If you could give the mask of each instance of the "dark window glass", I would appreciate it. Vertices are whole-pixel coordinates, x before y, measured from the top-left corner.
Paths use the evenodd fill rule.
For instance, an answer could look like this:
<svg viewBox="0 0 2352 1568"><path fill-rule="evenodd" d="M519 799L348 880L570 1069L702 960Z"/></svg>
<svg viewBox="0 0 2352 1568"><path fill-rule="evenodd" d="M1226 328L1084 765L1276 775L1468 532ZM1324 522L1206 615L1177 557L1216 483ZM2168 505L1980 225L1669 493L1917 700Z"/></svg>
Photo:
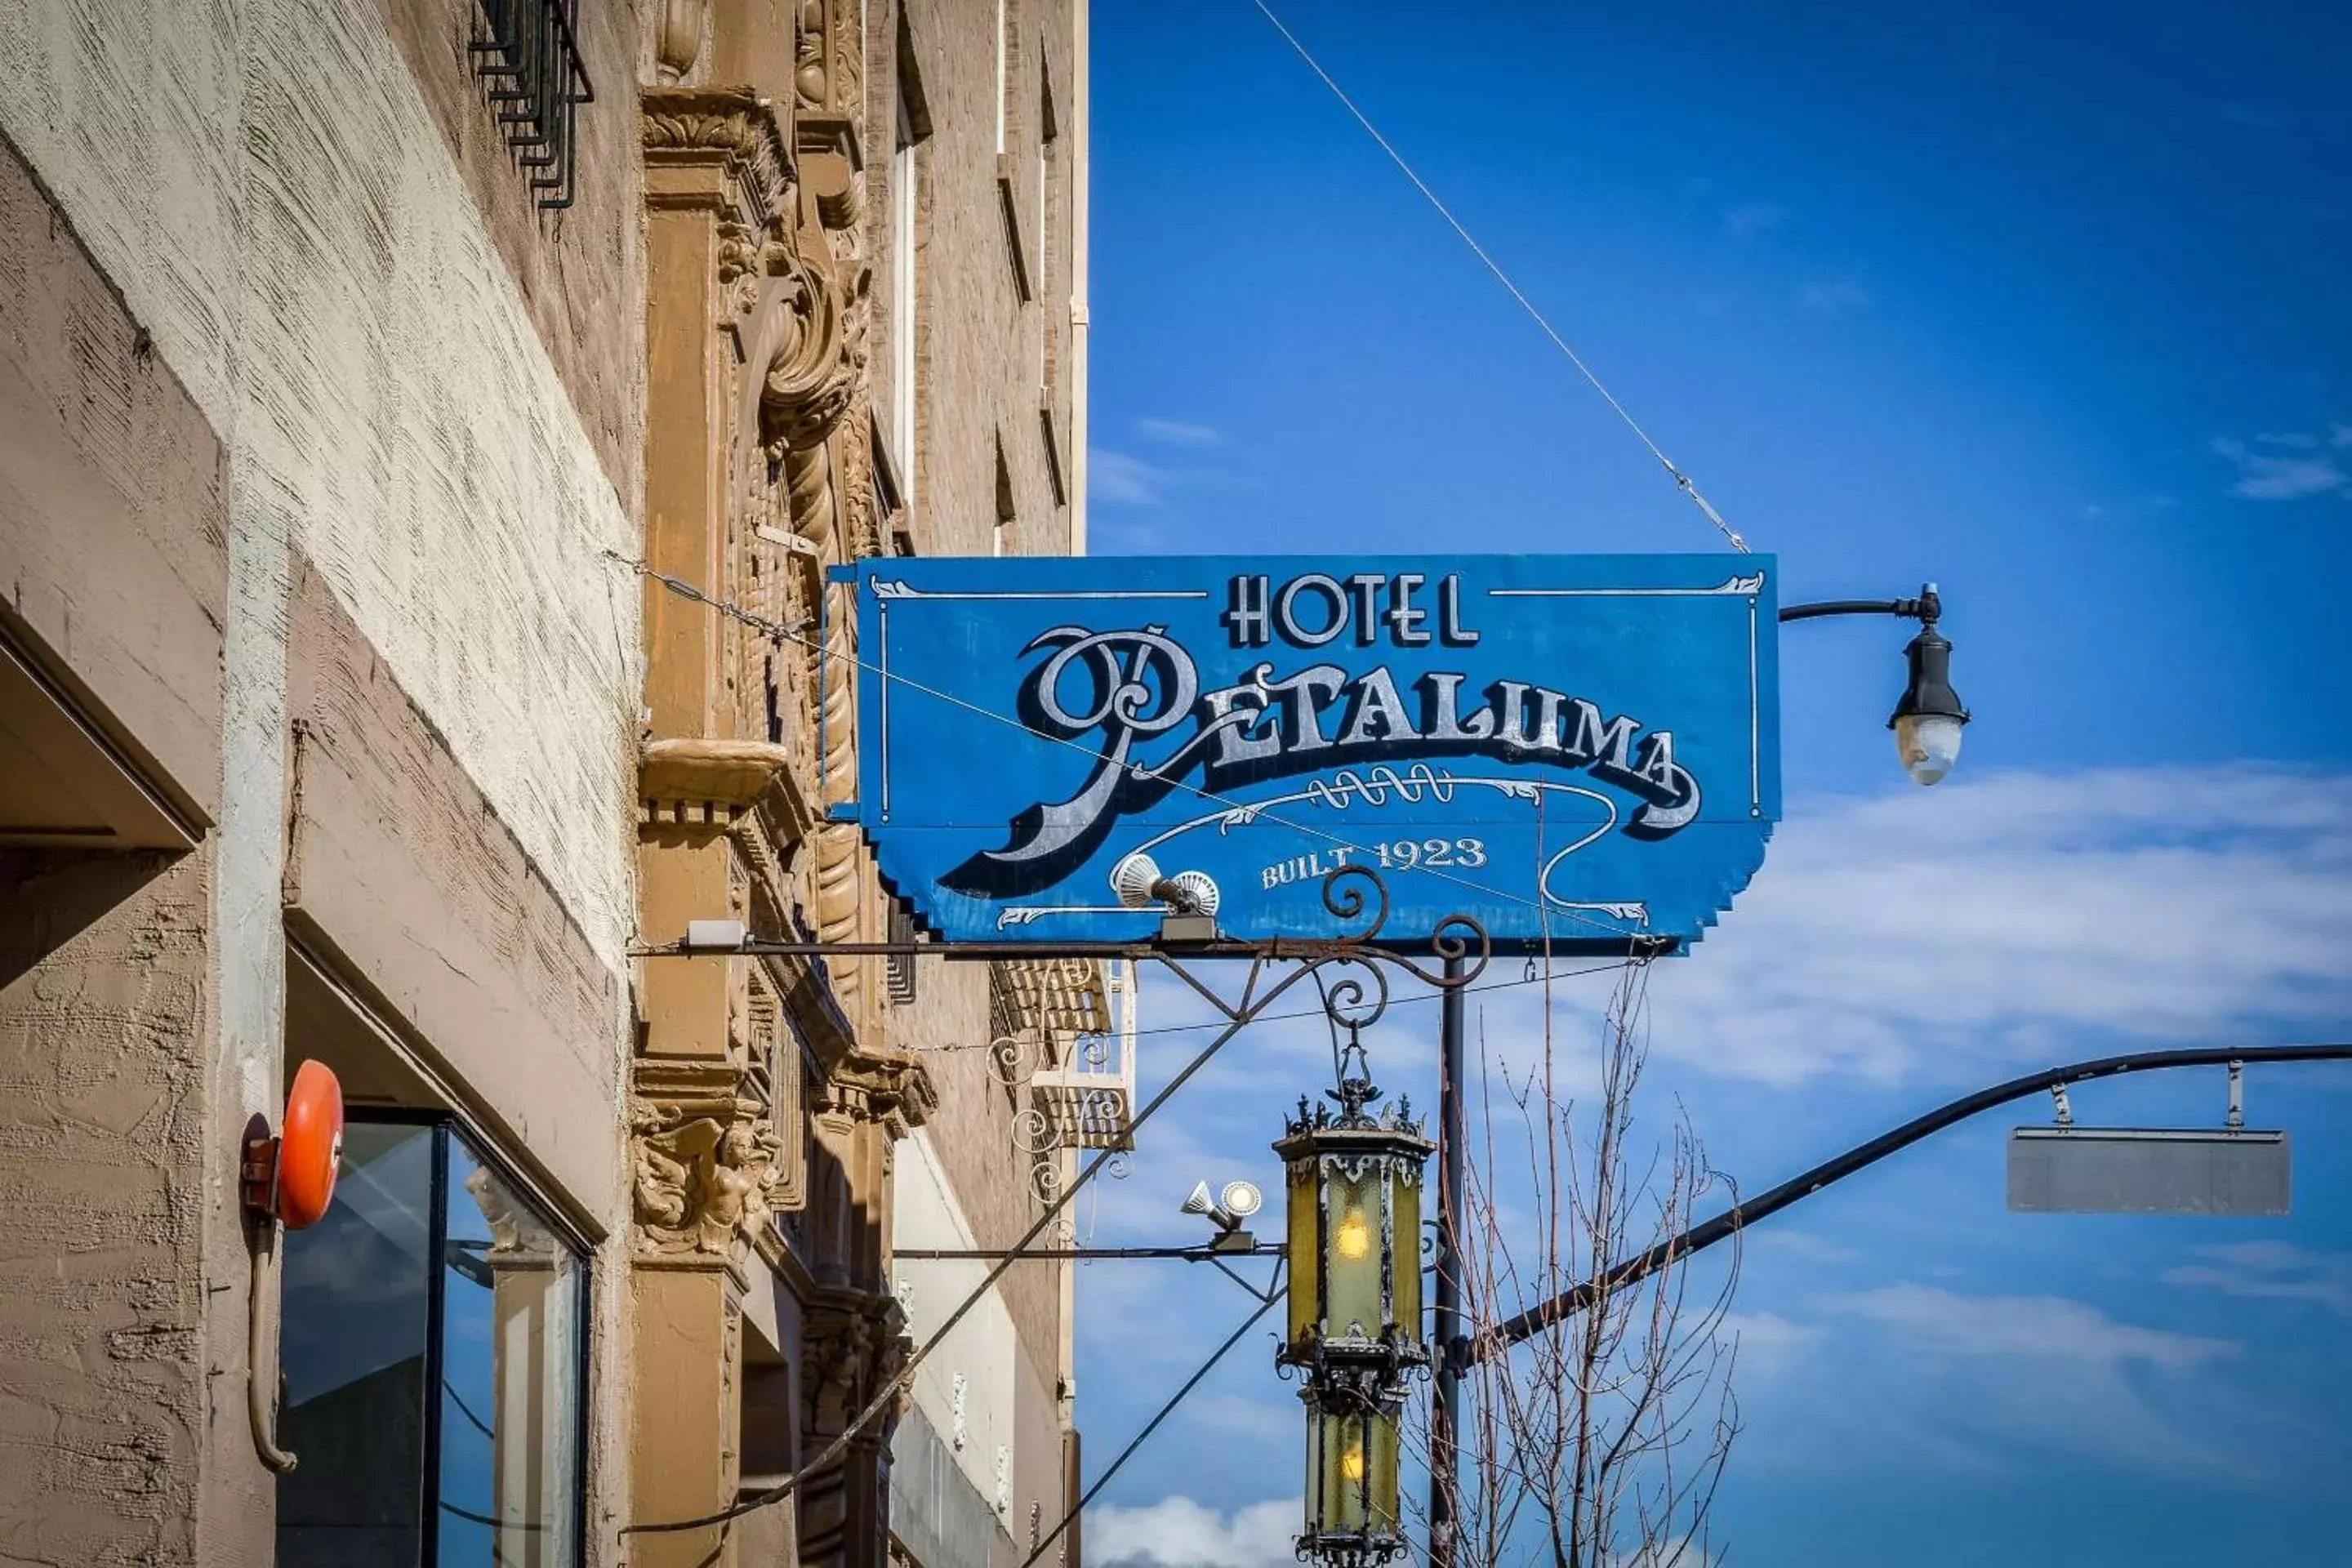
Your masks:
<svg viewBox="0 0 2352 1568"><path fill-rule="evenodd" d="M280 1437L300 1464L279 1480L278 1552L279 1568L573 1568L579 1563L586 1263L525 1198L446 1125L353 1121L348 1126L334 1205L319 1226L287 1237L282 1310L285 1390Z"/></svg>
<svg viewBox="0 0 2352 1568"><path fill-rule="evenodd" d="M318 1226L286 1237L281 1329L283 1395L279 1438L300 1462L278 1485L278 1562L281 1568L414 1568L420 1561L433 1237L434 1129L425 1126L356 1123L347 1127L333 1206Z"/></svg>

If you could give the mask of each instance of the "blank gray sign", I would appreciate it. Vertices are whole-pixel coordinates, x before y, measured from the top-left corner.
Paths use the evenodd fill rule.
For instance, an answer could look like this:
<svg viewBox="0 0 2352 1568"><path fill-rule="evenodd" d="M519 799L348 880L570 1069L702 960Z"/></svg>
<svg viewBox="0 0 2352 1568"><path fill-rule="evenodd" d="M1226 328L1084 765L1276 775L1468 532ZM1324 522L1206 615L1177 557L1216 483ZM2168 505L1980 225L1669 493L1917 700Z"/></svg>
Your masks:
<svg viewBox="0 0 2352 1568"><path fill-rule="evenodd" d="M2289 1146L2284 1131L2032 1127L2013 1129L2009 1142L2008 1208L2013 1212L2196 1215L2254 1216L2285 1215L2289 1208Z"/></svg>

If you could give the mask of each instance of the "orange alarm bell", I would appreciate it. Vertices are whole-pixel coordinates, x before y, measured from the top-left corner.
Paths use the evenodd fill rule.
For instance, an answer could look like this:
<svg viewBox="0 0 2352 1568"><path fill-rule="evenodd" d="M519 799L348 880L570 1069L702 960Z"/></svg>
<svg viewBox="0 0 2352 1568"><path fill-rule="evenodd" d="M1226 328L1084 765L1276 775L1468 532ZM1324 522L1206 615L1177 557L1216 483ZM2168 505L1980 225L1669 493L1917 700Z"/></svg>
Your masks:
<svg viewBox="0 0 2352 1568"><path fill-rule="evenodd" d="M256 1139L248 1148L247 1175L247 1203L274 1216L291 1231L315 1225L330 1208L338 1171L345 1121L340 1081L332 1070L314 1060L305 1060L298 1067L288 1100L280 1134L277 1139Z"/></svg>

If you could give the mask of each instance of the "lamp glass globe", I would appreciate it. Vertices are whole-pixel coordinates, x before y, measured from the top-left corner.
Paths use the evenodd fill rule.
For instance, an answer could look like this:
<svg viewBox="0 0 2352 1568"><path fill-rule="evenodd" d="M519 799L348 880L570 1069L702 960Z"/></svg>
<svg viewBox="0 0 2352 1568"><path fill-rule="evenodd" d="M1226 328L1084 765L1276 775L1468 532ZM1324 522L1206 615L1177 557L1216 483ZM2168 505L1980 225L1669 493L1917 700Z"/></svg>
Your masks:
<svg viewBox="0 0 2352 1568"><path fill-rule="evenodd" d="M1895 736L1898 757L1910 778L1923 786L1933 785L1944 778L1955 764L1961 747L1963 727L1961 720L1949 715L1907 715L1895 721Z"/></svg>

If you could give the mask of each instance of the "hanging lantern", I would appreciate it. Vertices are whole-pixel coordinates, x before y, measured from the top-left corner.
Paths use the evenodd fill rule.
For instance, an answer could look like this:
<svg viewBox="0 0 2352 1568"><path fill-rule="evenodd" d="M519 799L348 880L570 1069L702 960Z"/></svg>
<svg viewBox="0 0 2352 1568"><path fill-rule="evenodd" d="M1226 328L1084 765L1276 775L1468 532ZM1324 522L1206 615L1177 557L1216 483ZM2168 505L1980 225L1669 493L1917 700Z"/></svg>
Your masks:
<svg viewBox="0 0 2352 1568"><path fill-rule="evenodd" d="M1297 1543L1302 1556L1347 1566L1382 1562L1407 1550L1399 1515L1400 1426L1407 1371L1429 1363L1423 1339L1420 1253L1422 1176L1433 1147L1403 1100L1377 1116L1365 1109L1379 1094L1352 1032L1328 1107L1303 1100L1275 1151L1285 1162L1287 1191L1288 1332L1276 1363L1303 1371L1308 1423L1306 1533Z"/></svg>
<svg viewBox="0 0 2352 1568"><path fill-rule="evenodd" d="M1308 1455L1305 1500L1307 1533L1297 1542L1299 1554L1329 1563L1348 1565L1376 1563L1403 1554L1408 1548L1400 1516L1400 1426L1405 1392L1402 1384L1369 1369L1329 1368L1301 1391L1308 1416Z"/></svg>

